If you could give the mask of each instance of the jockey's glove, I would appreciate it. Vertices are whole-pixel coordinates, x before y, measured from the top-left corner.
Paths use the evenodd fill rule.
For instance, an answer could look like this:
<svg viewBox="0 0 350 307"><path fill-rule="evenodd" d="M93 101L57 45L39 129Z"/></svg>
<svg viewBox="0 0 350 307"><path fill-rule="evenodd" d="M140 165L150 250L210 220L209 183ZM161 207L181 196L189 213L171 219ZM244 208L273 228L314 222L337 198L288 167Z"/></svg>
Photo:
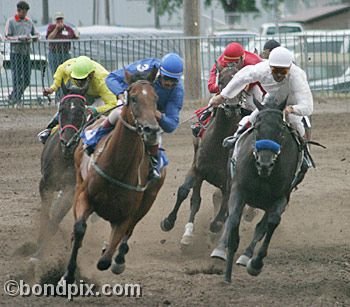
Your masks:
<svg viewBox="0 0 350 307"><path fill-rule="evenodd" d="M94 117L98 115L99 114L96 108L92 106L88 106L87 109L88 113L92 115Z"/></svg>

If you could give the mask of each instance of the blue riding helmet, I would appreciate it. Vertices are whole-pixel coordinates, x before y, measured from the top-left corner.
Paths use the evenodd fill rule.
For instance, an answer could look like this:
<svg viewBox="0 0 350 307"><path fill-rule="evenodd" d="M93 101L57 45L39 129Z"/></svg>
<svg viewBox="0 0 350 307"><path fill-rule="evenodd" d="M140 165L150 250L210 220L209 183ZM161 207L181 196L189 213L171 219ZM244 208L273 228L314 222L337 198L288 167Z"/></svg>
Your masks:
<svg viewBox="0 0 350 307"><path fill-rule="evenodd" d="M178 54L174 53L167 53L161 60L160 69L160 73L165 76L172 78L177 79L177 80L181 78L183 71L183 61L181 57Z"/></svg>

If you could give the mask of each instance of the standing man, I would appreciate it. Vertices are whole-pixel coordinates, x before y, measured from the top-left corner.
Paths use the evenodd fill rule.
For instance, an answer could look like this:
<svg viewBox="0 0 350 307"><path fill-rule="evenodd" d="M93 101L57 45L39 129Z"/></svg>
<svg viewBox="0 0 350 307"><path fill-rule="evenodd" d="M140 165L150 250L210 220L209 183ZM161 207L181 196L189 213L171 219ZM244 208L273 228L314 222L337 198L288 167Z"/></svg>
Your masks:
<svg viewBox="0 0 350 307"><path fill-rule="evenodd" d="M46 39L51 40L61 40L78 39L78 35L76 34L72 28L64 23L64 14L61 12L55 12L54 19L55 23L49 24L47 28ZM49 48L48 59L52 76L55 73L59 65L71 58L70 52L71 44L70 42L49 42ZM55 98L56 102L58 102L62 96L62 91L60 90L56 92Z"/></svg>
<svg viewBox="0 0 350 307"><path fill-rule="evenodd" d="M9 97L9 104L14 105L19 104L22 96L25 90L30 84L31 71L30 50L30 44L32 40L38 40L39 35L35 29L34 25L31 19L27 17L27 13L30 8L27 2L23 1L17 2L17 14L7 20L5 28L5 38L11 42L10 55L11 69L12 73L13 89Z"/></svg>

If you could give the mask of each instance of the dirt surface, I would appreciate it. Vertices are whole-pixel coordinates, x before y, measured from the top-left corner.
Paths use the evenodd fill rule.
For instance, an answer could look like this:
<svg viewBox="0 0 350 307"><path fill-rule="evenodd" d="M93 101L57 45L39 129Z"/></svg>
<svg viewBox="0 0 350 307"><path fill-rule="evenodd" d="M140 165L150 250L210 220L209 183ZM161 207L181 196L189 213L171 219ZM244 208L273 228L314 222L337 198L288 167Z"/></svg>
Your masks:
<svg viewBox="0 0 350 307"><path fill-rule="evenodd" d="M127 256L127 268L121 276L114 275L111 271L99 272L96 267L103 241L109 238L109 225L102 220L88 223L88 229L78 259L82 274L100 285L107 283L112 284L137 283L142 285L142 298L118 297L77 297L71 303L65 297L10 297L4 294L3 285L9 279L23 280L32 286L60 264L65 264L70 248L70 233L72 229L72 216L71 211L61 224L61 229L52 241L46 258L42 263L34 265L27 260L38 233L38 218L40 210L38 187L40 176L40 155L42 148L35 136L45 125L54 111L53 109L26 110L0 110L1 135L0 146L0 207L0 278L1 288L0 305L15 306L94 306L98 305L141 306L350 306L350 136L350 102L324 100L316 102L313 120L313 139L327 146L327 150L313 147L312 152L318 168L309 171L304 182L297 191L292 194L290 204L273 238L263 271L258 277L251 277L243 267L234 267L233 284L223 284L223 276L218 274L223 267L222 263L213 261L209 257L212 247L208 234L209 221L214 213L210 198L214 188L205 183L202 192L202 206L197 216L193 246L185 250L180 249L180 241L189 213L189 199L184 203L174 229L168 233L161 232L159 223L168 214L175 202L177 188L182 182L191 162L192 156L191 136L188 123L184 123L175 134L164 136L164 144L170 159L166 181L151 211L138 225L130 242L130 250ZM255 221L250 224L242 221L240 253L251 238ZM182 121L190 117L192 108L186 107L182 114Z"/></svg>

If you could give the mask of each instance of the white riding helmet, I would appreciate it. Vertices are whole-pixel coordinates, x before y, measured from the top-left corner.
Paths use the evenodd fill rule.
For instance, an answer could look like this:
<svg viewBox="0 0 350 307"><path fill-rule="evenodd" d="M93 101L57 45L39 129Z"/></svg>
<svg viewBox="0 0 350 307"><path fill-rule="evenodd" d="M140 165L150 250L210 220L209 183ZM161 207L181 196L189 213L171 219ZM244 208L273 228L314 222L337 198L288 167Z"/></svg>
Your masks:
<svg viewBox="0 0 350 307"><path fill-rule="evenodd" d="M290 67L293 61L293 56L291 52L287 49L284 47L280 47L282 46L278 47L277 47L272 50L269 56L269 65L275 67Z"/></svg>

